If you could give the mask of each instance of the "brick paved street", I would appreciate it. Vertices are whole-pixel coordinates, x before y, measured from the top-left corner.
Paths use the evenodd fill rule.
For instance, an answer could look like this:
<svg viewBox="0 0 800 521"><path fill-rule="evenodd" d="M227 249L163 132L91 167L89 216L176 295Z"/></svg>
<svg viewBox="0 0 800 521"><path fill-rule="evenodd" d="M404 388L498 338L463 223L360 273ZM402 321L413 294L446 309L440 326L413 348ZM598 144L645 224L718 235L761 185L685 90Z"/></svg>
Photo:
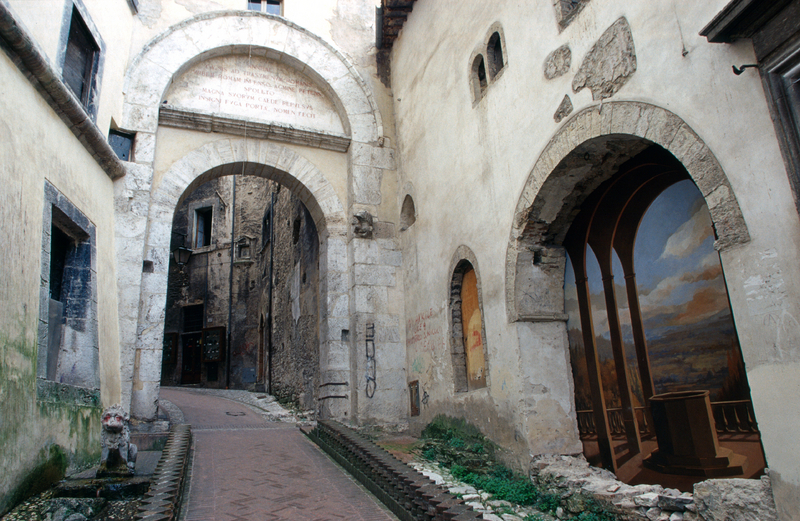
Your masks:
<svg viewBox="0 0 800 521"><path fill-rule="evenodd" d="M194 449L188 493L188 506L182 516L183 521L296 520L396 520L380 503L330 460L292 424L266 421L246 405L219 397L182 389L162 389L161 397L179 406L194 431Z"/></svg>

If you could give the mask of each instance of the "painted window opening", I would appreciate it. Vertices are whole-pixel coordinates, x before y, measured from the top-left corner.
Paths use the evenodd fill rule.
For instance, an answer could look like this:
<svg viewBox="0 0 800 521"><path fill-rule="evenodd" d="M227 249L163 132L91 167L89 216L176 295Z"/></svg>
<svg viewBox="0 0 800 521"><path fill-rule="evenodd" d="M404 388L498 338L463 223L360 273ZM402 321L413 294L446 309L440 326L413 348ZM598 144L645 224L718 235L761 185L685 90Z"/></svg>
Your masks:
<svg viewBox="0 0 800 521"><path fill-rule="evenodd" d="M95 248L94 226L87 218L50 184L46 182L45 189L47 203L43 226L43 248L47 261L42 263L41 288L43 306L40 310L40 319L45 333L39 337L38 376L43 380L85 388L96 388L99 384L98 366L99 362L96 301L96 274L94 270Z"/></svg>
<svg viewBox="0 0 800 521"><path fill-rule="evenodd" d="M91 92L97 68L97 60L99 52L99 48L77 9L73 7L63 68L63 80L85 108L91 103Z"/></svg>
<svg viewBox="0 0 800 521"><path fill-rule="evenodd" d="M504 68L503 45L500 33L495 31L488 40L487 53L489 64L489 71L492 79L494 79L500 71Z"/></svg>
<svg viewBox="0 0 800 521"><path fill-rule="evenodd" d="M474 101L477 102L482 98L486 91L488 84L485 63L483 56L480 54L474 58L471 71L471 82L472 84Z"/></svg>
<svg viewBox="0 0 800 521"><path fill-rule="evenodd" d="M642 164L614 177L588 197L564 241L568 253L565 282L565 306L579 428L586 458L592 463L615 471L623 481L632 482L641 468L624 465L640 453L648 470L661 473L668 485L691 491L692 480L670 480L669 475L687 471L687 460L666 455L660 441L668 438L676 422L664 420L663 400L681 400L688 395L708 392L709 414L690 418L692 425L708 422L708 438L715 438L715 463L691 469L699 481L711 476L759 477L763 472L764 458L718 252L714 250L715 233L704 198L683 169Z"/></svg>
<svg viewBox="0 0 800 521"><path fill-rule="evenodd" d="M483 332L483 323L477 275L473 266L469 261L463 260L457 266L454 272L451 289L452 336L454 373L456 391L463 392L486 387L486 374L487 370L485 338Z"/></svg>
<svg viewBox="0 0 800 521"><path fill-rule="evenodd" d="M414 201L410 194L407 194L402 204L400 220L400 231L404 231L411 227L416 222L416 211Z"/></svg>
<svg viewBox="0 0 800 521"><path fill-rule="evenodd" d="M211 245L211 238L213 215L213 207L207 207L195 210L195 235L194 242L195 248L199 248L209 246Z"/></svg>

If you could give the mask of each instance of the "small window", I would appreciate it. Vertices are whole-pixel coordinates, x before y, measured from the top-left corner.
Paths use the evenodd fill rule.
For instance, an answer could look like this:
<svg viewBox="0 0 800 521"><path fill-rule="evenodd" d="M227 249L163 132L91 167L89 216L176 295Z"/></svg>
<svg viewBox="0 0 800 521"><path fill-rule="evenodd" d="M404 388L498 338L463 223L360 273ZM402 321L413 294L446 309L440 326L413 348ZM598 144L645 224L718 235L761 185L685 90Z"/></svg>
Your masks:
<svg viewBox="0 0 800 521"><path fill-rule="evenodd" d="M51 234L50 278L49 280L50 298L55 301L64 302L62 289L64 278L64 274L67 263L67 259L75 249L75 241L53 223Z"/></svg>
<svg viewBox="0 0 800 521"><path fill-rule="evenodd" d="M292 235L293 239L293 244L297 244L299 240L300 236L301 226L302 222L300 217L298 217L294 220L293 227L293 233Z"/></svg>
<svg viewBox="0 0 800 521"><path fill-rule="evenodd" d="M400 231L405 231L415 223L416 219L416 214L415 205L411 195L406 195L402 204L400 220Z"/></svg>
<svg viewBox="0 0 800 521"><path fill-rule="evenodd" d="M186 332L202 331L204 324L204 306L201 304L199 305L184 306L183 311L183 319L184 324L183 331Z"/></svg>
<svg viewBox="0 0 800 521"><path fill-rule="evenodd" d="M91 94L99 49L95 41L77 9L73 7L65 57L63 69L63 80L73 92L83 106L88 108L91 100Z"/></svg>
<svg viewBox="0 0 800 521"><path fill-rule="evenodd" d="M121 132L114 130L110 130L108 140L111 147L122 162L123 161L131 161L131 151L134 135Z"/></svg>
<svg viewBox="0 0 800 521"><path fill-rule="evenodd" d="M247 237L242 237L237 241L236 250L238 259L246 260L251 258L251 250L250 239Z"/></svg>
<svg viewBox="0 0 800 521"><path fill-rule="evenodd" d="M281 0L248 0L248 10L252 10L281 16L282 12L282 4Z"/></svg>
<svg viewBox="0 0 800 521"><path fill-rule="evenodd" d="M471 70L471 80L473 91L474 101L476 102L480 100L484 95L488 85L485 64L483 56L479 54L474 59Z"/></svg>
<svg viewBox="0 0 800 521"><path fill-rule="evenodd" d="M195 238L194 242L195 248L199 248L211 245L211 238L212 224L213 210L211 207L208 207L195 210Z"/></svg>
<svg viewBox="0 0 800 521"><path fill-rule="evenodd" d="M487 52L489 64L490 74L493 79L504 67L504 60L503 55L502 40L499 32L494 32L488 41Z"/></svg>

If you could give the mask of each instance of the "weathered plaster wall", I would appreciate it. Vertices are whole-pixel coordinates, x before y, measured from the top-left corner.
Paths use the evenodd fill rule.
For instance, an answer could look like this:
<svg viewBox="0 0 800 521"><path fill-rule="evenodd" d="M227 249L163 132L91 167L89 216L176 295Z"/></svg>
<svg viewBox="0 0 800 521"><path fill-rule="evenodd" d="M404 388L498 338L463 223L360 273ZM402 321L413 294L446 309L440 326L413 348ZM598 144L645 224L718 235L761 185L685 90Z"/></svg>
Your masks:
<svg viewBox="0 0 800 521"><path fill-rule="evenodd" d="M574 415L563 325L557 322L508 324L504 299L506 254L516 206L532 167L557 131L571 122L569 116L557 124L552 117L567 94L577 112L590 105L599 105L588 88L573 92L573 81L591 47L623 15L630 25L637 67L610 100L642 101L668 109L682 119L711 150L727 176L750 233L751 242L722 252L722 260L769 464L786 483L776 482L776 499L800 484L796 449L785 438L788 418L799 418L796 399L776 399L779 393L797 398L799 358L796 321L800 280L793 262L800 228L758 75L733 76L730 64L754 62L749 44L711 45L697 33L727 3L723 0L701 3L661 1L642 3L590 1L562 31L548 2L521 5L507 0L485 4L450 1L417 2L391 55L402 191L412 191L418 218L403 238L407 321L434 312L428 329L447 333L449 325L443 311L447 296L448 262L459 243L471 247L480 263L491 385L477 401L497 408L505 425L498 430L494 419L477 422L492 435L518 430L532 453L579 448L576 428L563 423L564 415ZM474 107L468 74L470 54L494 21L503 25L508 59L502 76L490 83L484 96ZM424 372L419 373L421 386L430 396L418 426L435 411L456 411L464 399ZM543 70L548 54L567 43L572 51L568 72L547 81ZM433 346L415 346L409 341L408 366L412 380L416 358L447 361L448 357L429 353ZM538 178L532 184L533 195L545 178ZM613 114L620 122L635 115ZM577 142L558 152L563 157ZM449 369L436 369L446 380Z"/></svg>
<svg viewBox="0 0 800 521"><path fill-rule="evenodd" d="M0 53L0 88L6 95L0 97L0 177L4 180L0 189L0 232L7 244L0 255L0 428L0 513L10 507L49 468L54 470L49 479L57 479L59 472L86 465L99 456L99 402L93 406L78 405L67 400L45 395L37 397L36 371L40 284L42 261L42 234L44 187L46 178L96 225L98 278L97 283L100 363L99 376L102 404L109 405L120 399L116 282L114 247L112 182L4 53Z"/></svg>
<svg viewBox="0 0 800 521"><path fill-rule="evenodd" d="M106 134L111 127L116 128L122 118L122 91L135 20L127 2L109 2L105 0L80 0L105 45L102 75L98 80L99 93L97 98L98 108L96 123L101 132ZM63 52L69 24L64 17L70 12L74 0L6 0L44 53L54 70L61 72L63 64L58 60L63 59Z"/></svg>

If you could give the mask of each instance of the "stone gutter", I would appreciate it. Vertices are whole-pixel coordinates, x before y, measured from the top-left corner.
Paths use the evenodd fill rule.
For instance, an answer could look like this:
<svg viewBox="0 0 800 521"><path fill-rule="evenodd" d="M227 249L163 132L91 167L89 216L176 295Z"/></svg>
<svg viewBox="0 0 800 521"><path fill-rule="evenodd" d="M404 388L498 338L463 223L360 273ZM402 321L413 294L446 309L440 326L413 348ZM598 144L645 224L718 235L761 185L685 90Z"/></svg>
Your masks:
<svg viewBox="0 0 800 521"><path fill-rule="evenodd" d="M25 28L18 22L6 0L0 0L0 46L50 106L78 139L84 147L112 180L120 179L127 172L123 163L112 150L105 137L61 79L59 74L51 67L45 54L31 38Z"/></svg>
<svg viewBox="0 0 800 521"><path fill-rule="evenodd" d="M135 517L135 521L172 521L178 518L182 494L189 460L188 456L192 438L191 426L187 424L173 426L159 462L151 478L150 488L141 501L141 505Z"/></svg>

